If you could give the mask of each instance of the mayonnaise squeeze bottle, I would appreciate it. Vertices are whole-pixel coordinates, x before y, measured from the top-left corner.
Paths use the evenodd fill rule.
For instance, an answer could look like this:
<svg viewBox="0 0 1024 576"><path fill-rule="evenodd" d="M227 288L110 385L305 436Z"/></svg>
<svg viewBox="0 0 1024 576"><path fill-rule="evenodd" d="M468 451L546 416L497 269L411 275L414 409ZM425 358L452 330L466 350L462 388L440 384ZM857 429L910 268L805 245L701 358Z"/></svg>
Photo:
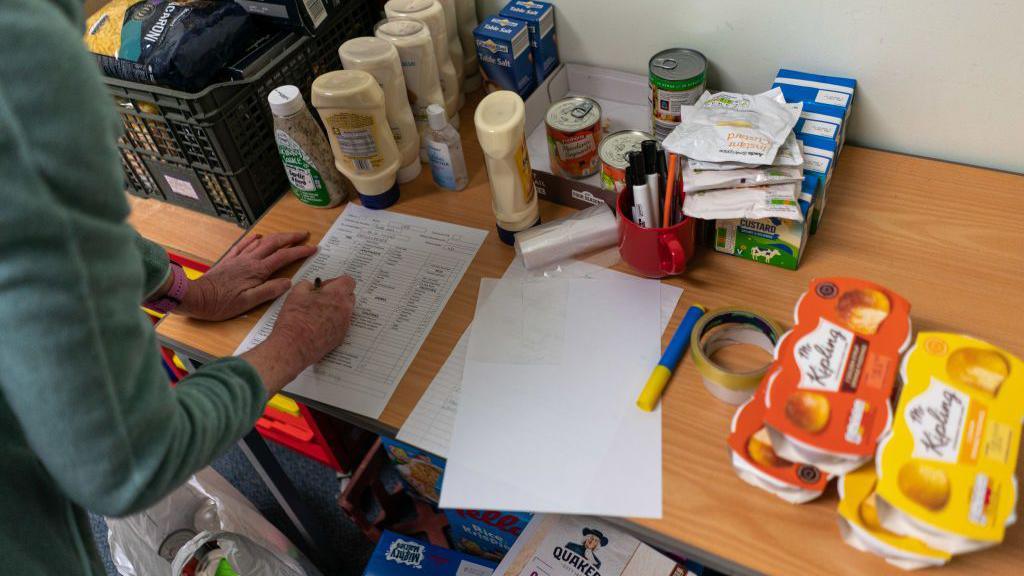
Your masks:
<svg viewBox="0 0 1024 576"><path fill-rule="evenodd" d="M375 32L376 36L386 40L395 46L398 52L405 79L407 96L420 136L420 158L423 163L429 161L425 139L428 129L427 107L434 104L444 107L445 101L439 80L438 69L431 38L427 26L418 20L403 18L386 20L378 25Z"/></svg>
<svg viewBox="0 0 1024 576"><path fill-rule="evenodd" d="M484 152L499 236L505 244L514 245L514 233L530 228L539 222L539 211L525 139L525 106L521 97L513 91L497 91L486 96L477 106L474 119L479 142Z"/></svg>
<svg viewBox="0 0 1024 576"><path fill-rule="evenodd" d="M455 0L457 18L458 34L463 50L464 65L463 70L463 93L471 93L479 89L482 83L482 78L479 72L479 66L475 41L473 31L479 25L475 0Z"/></svg>
<svg viewBox="0 0 1024 576"><path fill-rule="evenodd" d="M459 92L459 110L463 107L465 99L463 89L465 72L464 67L464 53L459 36L456 7L455 0L438 0L444 10L445 16L445 25L448 43L449 53L458 78Z"/></svg>
<svg viewBox="0 0 1024 576"><path fill-rule="evenodd" d="M399 151L401 166L397 174L398 183L406 183L416 178L421 170L419 149L421 140L408 100L406 86L398 51L392 44L385 40L374 37L358 37L350 40L342 44L338 51L343 67L347 70L362 70L371 74L383 90L385 101L385 110L389 125Z"/></svg>
<svg viewBox="0 0 1024 576"><path fill-rule="evenodd" d="M373 209L383 209L395 203L399 197L399 187L396 178L400 163L399 153L386 116L384 93L373 76L367 72L359 70L331 71L316 78L312 86L312 102L327 129L337 168L352 181L364 206Z"/></svg>
<svg viewBox="0 0 1024 576"><path fill-rule="evenodd" d="M446 19L443 7L435 0L389 0L385 6L385 12L388 18L410 18L424 23L428 28L434 48L435 57L438 67L440 83L445 100L445 108L451 122L458 129L459 80L449 51Z"/></svg>

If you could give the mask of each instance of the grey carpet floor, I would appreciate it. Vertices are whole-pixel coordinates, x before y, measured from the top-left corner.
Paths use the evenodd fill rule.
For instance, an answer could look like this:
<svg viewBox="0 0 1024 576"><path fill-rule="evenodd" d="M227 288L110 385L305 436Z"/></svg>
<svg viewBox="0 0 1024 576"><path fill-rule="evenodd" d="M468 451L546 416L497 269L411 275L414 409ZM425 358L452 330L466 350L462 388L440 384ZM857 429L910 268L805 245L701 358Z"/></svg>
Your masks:
<svg viewBox="0 0 1024 576"><path fill-rule="evenodd" d="M337 503L339 484L335 471L273 443L268 443L317 520L325 528L334 547L333 553L337 560L338 568L334 574L326 576L361 576L374 546L366 539L358 528L346 518ZM266 518L295 542L299 541L285 515L238 447L234 447L213 463L213 467L254 504ZM106 525L101 517L92 516L91 521L97 545L106 565L109 576L118 576L110 559Z"/></svg>

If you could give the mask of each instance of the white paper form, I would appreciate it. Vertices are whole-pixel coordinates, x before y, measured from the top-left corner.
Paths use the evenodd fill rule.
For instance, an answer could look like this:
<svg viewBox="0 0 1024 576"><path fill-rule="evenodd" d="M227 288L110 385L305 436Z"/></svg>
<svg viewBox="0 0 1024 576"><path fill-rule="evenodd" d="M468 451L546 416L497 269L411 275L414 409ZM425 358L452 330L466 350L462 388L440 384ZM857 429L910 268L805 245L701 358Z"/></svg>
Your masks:
<svg viewBox="0 0 1024 576"><path fill-rule="evenodd" d="M499 281L487 302L480 302L470 337L455 428L448 459L440 505L445 508L496 509L620 516L661 517L661 413L646 413L634 407L636 396L660 355L660 282L624 276L595 279L547 279L541 283ZM544 290L551 303L561 300L550 296L561 289L564 295L564 320L551 322L539 317L511 321L511 313L538 288ZM551 345L559 353L532 357L532 352L541 344ZM526 333L547 335L538 342L523 343L517 336ZM497 362L503 348L512 362ZM561 335L553 326L562 322Z"/></svg>
<svg viewBox="0 0 1024 576"><path fill-rule="evenodd" d="M462 376L472 323L462 335L448 358L398 432L397 439L440 456L447 458L458 407L458 400L461 390ZM666 330L684 289L669 284L661 284L661 330ZM599 277L603 275L624 275L619 272L581 261L561 266L561 273L581 277ZM526 272L519 257L511 263L503 278L522 277ZM637 395L644 384L638 383Z"/></svg>
<svg viewBox="0 0 1024 576"><path fill-rule="evenodd" d="M321 240L318 253L301 267L294 277L294 281L350 275L356 280L356 304L349 332L344 343L286 387L289 392L372 418L379 416L487 235L486 231L384 211L374 211L350 203ZM281 296L268 310L251 331L235 353L249 350L269 335L286 296Z"/></svg>

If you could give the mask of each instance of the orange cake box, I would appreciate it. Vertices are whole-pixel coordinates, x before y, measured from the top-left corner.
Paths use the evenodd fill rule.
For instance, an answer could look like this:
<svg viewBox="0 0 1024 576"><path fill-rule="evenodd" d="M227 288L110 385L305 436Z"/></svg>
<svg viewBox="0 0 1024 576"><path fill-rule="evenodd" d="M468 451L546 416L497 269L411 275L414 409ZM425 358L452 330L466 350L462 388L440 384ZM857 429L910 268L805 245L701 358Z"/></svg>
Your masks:
<svg viewBox="0 0 1024 576"><path fill-rule="evenodd" d="M1018 467L1024 407L1024 362L1002 349L971 336L923 331L901 365L902 386L891 433L881 442L876 459L878 512L882 526L893 532L917 538L930 546L956 555L1000 544L1004 538L1006 527L1017 520L1018 490L1015 472Z"/></svg>
<svg viewBox="0 0 1024 576"><path fill-rule="evenodd" d="M910 303L884 286L853 278L814 278L796 305L794 328L781 339L776 349L773 369L779 369L779 375L768 382L765 401L765 421L776 452L788 460L814 465L832 475L842 475L858 468L873 457L879 439L890 427L892 416L890 400L898 372L900 355L909 345L911 336Z"/></svg>
<svg viewBox="0 0 1024 576"><path fill-rule="evenodd" d="M828 483L830 477L812 465L795 463L779 457L773 449L772 442L764 426L764 395L766 381L778 372L766 376L752 398L738 408L732 420L728 441L732 462L738 476L749 484L767 491L791 503L803 503L813 500L822 494Z"/></svg>

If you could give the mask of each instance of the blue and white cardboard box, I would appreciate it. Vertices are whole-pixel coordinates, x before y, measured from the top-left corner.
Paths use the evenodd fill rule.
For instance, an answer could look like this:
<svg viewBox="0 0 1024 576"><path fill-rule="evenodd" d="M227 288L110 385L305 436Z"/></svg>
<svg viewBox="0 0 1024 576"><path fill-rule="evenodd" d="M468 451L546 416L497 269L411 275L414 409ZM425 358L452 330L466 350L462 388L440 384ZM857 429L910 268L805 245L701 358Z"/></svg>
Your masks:
<svg viewBox="0 0 1024 576"><path fill-rule="evenodd" d="M812 211L810 233L815 234L819 226L821 217L827 205L828 195L833 170L839 147L837 142L829 138L798 133L797 138L803 142L804 166L805 173L811 173L819 176L822 182L822 188L821 195Z"/></svg>
<svg viewBox="0 0 1024 576"><path fill-rule="evenodd" d="M496 561L500 561L512 546L529 522L533 515L531 513L487 511L455 509L445 509L444 511L449 523L450 539L454 548L471 555Z"/></svg>
<svg viewBox="0 0 1024 576"><path fill-rule="evenodd" d="M832 77L785 69L780 69L771 88L780 87L787 102L811 102L841 108L844 112L844 118L848 120L856 87L856 80L851 78Z"/></svg>
<svg viewBox="0 0 1024 576"><path fill-rule="evenodd" d="M491 576L496 567L494 563L466 555L460 552L428 544L419 540L384 530L364 572L365 576Z"/></svg>
<svg viewBox="0 0 1024 576"><path fill-rule="evenodd" d="M516 92L525 99L531 94L538 84L533 63L533 57L530 47L529 31L526 22L497 16L493 16L484 20L474 31L474 36L483 79L489 91L508 90Z"/></svg>
<svg viewBox="0 0 1024 576"><path fill-rule="evenodd" d="M794 130L798 138L804 136L815 136L832 139L838 143L841 150L845 136L844 125L844 114L842 110L834 106L818 104L813 102L804 102L802 111Z"/></svg>
<svg viewBox="0 0 1024 576"><path fill-rule="evenodd" d="M548 2L540 2L532 0L512 0L500 11L500 16L526 22L528 27L537 83L541 83L558 67L559 61L554 5Z"/></svg>

